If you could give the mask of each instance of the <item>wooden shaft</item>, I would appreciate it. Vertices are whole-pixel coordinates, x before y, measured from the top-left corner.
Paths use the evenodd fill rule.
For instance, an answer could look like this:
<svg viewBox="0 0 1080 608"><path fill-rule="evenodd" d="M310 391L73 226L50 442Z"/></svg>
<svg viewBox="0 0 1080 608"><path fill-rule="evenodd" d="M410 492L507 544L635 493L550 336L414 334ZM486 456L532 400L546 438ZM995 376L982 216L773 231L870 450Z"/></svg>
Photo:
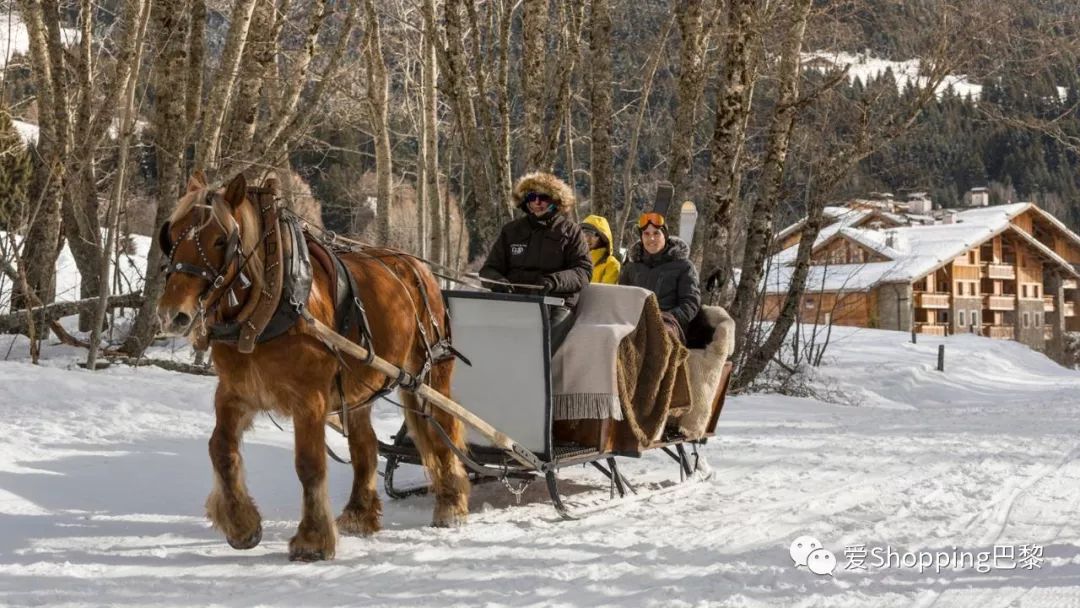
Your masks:
<svg viewBox="0 0 1080 608"><path fill-rule="evenodd" d="M495 428L459 404L425 384L420 384L415 391L418 397L434 405L470 426L498 447L526 466L536 468L537 463L533 462L521 455L521 448L508 436ZM361 360L366 360L369 354L368 350L353 341L349 340L318 320L309 320L308 325L312 334L325 344ZM403 370L374 354L370 366L377 371L389 377L396 377Z"/></svg>

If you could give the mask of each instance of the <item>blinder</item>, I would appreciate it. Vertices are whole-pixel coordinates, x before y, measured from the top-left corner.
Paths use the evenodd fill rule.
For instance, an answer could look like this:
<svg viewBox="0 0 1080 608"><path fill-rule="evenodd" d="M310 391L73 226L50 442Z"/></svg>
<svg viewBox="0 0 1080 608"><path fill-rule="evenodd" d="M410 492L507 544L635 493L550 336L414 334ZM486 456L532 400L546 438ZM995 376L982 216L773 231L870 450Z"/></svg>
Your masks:
<svg viewBox="0 0 1080 608"><path fill-rule="evenodd" d="M172 249L171 234L170 236L171 226L171 222L167 221L162 225L157 237L157 244L162 254L171 258Z"/></svg>
<svg viewBox="0 0 1080 608"><path fill-rule="evenodd" d="M238 255L242 258L239 227L235 226L229 231L225 248L225 257L219 269L214 269L207 255L200 238L195 226L190 229L187 234L195 242L197 250L203 266L182 262L174 262L176 250L171 238L171 222L165 222L159 232L157 240L158 246L166 257L164 268L166 279L171 275L178 272L193 275L205 280L208 284L199 297L201 302L207 301L211 292L223 286L225 279ZM246 263L246 259L241 261L241 267L226 289L239 278L242 284L251 284L243 272L243 267ZM212 299L216 301L220 295Z"/></svg>

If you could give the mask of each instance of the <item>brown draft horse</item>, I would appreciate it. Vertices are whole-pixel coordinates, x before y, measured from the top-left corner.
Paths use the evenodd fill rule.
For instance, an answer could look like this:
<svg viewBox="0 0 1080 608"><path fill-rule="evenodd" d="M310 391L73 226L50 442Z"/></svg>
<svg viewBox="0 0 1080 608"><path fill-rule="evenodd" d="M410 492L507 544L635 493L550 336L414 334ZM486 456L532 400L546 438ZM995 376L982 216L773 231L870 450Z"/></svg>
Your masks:
<svg viewBox="0 0 1080 608"><path fill-rule="evenodd" d="M380 530L381 503L376 491L377 443L368 406L353 411L348 415L348 439L354 475L350 498L335 524L328 495L324 420L342 404L333 378L343 363L320 342L305 332L306 321L302 319L285 334L256 346L251 354L240 353L234 344L214 342L211 356L219 377L214 400L216 425L208 445L214 472L214 486L206 502L207 516L236 550L256 547L262 536L261 516L246 487L240 441L257 412L271 411L292 417L295 431L295 469L303 488L302 519L289 544L289 559L307 561L334 558L338 530L345 534L366 536ZM166 228L170 269L179 264L200 267L223 278L186 272L170 272L157 309L163 331L175 335L189 335L199 323L220 323L236 317L254 291L262 287L263 265L261 215L248 194L244 176L236 176L223 191L211 191L200 173L191 179ZM340 256L354 277L369 321L373 347L378 355L412 373L421 370L426 354L421 342L418 314L429 332L447 319L437 283L425 265L391 250L370 249ZM414 395L401 390L406 422L421 454L435 493L434 526L459 526L467 519L469 483L463 466L428 423L415 413L420 407ZM345 357L342 377L347 404L362 403L384 384L385 377L355 359ZM327 273L317 264L312 264L312 288L306 308L314 318L334 328L334 310ZM434 363L427 383L449 397L454 360ZM465 445L462 424L434 407L432 415L460 449ZM431 294L428 311L414 306L421 301L420 288ZM234 300L216 292L231 286L238 297ZM252 283L232 281L242 270ZM349 339L358 340L355 326Z"/></svg>

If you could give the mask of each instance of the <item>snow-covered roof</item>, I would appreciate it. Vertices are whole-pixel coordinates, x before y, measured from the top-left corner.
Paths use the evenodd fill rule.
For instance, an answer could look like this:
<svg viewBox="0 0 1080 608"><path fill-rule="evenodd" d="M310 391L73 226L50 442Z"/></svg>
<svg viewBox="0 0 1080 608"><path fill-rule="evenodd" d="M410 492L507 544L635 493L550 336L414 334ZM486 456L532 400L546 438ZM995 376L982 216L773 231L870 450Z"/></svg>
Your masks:
<svg viewBox="0 0 1080 608"><path fill-rule="evenodd" d="M879 231L834 225L826 228L834 228L823 241L820 235L815 245L815 251L832 238L842 236L890 257L889 261L858 264L820 265L810 267L806 287L807 291L865 291L878 284L893 282L910 282L925 276L990 238L1011 228L1036 245L1042 253L1075 273L1067 262L1033 238L1011 224L1012 219L1029 209L1038 208L1028 202L960 211L956 213L956 222L951 224L917 225L892 228L887 231ZM773 256L766 280L766 293L785 293L794 271L793 262L797 248L792 247ZM891 248L885 246L887 232L894 233L898 238Z"/></svg>

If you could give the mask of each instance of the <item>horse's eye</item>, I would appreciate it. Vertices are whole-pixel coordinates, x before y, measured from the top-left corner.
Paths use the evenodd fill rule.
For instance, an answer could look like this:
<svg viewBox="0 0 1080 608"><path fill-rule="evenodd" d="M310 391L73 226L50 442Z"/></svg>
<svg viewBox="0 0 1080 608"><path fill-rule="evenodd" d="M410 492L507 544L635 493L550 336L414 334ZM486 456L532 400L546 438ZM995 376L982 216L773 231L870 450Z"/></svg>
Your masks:
<svg viewBox="0 0 1080 608"><path fill-rule="evenodd" d="M218 236L214 242L214 246L218 248L222 248L226 246L227 240L222 236Z"/></svg>

